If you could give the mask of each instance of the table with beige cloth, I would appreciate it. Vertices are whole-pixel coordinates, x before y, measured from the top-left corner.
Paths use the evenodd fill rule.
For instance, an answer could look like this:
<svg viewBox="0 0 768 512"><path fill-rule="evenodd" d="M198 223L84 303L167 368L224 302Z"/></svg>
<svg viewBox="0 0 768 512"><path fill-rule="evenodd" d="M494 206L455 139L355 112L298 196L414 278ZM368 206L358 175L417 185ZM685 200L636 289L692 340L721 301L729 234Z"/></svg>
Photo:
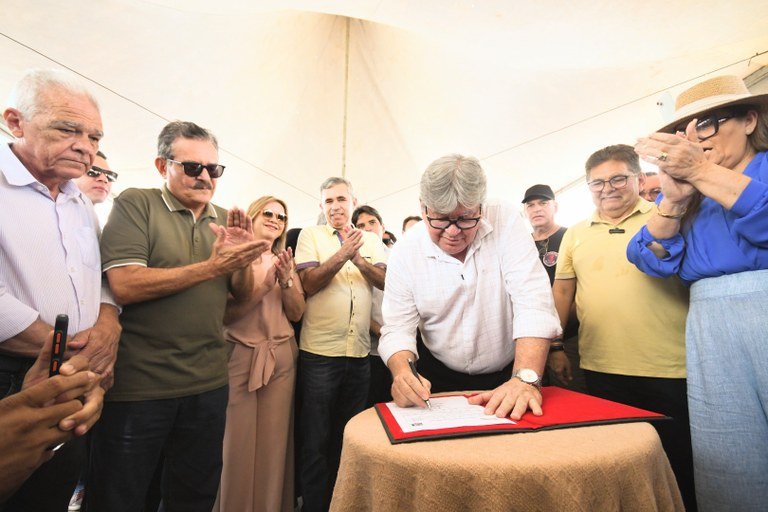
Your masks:
<svg viewBox="0 0 768 512"><path fill-rule="evenodd" d="M684 511L675 478L656 432L649 423L633 423L562 429L548 431L471 437L415 442L392 445L374 409L369 409L352 418L346 427L340 468L331 506L331 511L417 511L438 512L461 511Z"/></svg>

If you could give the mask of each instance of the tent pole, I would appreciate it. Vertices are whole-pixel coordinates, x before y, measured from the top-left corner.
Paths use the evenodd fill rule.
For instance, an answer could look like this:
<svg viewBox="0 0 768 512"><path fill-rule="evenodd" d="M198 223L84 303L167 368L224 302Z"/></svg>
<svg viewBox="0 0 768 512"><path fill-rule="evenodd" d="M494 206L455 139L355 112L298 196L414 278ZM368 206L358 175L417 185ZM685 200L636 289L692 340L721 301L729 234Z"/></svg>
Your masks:
<svg viewBox="0 0 768 512"><path fill-rule="evenodd" d="M341 176L346 179L346 157L347 135L348 94L349 92L349 59L350 37L350 17L346 17L345 46L344 86L343 111L342 142L342 155Z"/></svg>

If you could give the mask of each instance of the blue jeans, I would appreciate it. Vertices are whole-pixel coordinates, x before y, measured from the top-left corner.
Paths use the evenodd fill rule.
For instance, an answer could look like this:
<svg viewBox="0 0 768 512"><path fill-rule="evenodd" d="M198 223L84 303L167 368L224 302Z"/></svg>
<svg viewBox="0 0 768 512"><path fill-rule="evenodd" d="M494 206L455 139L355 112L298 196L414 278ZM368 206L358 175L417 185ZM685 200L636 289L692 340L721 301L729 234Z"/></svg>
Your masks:
<svg viewBox="0 0 768 512"><path fill-rule="evenodd" d="M686 329L688 382L688 394L697 500L700 511L759 511L768 508L768 363L768 338L766 334L768 323L768 269L704 279L691 286L691 301Z"/></svg>
<svg viewBox="0 0 768 512"><path fill-rule="evenodd" d="M303 512L323 511L328 510L339 466L344 428L349 419L365 409L370 379L369 358L329 357L309 353L302 350L299 357L303 398L302 426L302 461L301 475L303 502Z"/></svg>
<svg viewBox="0 0 768 512"><path fill-rule="evenodd" d="M222 466L222 447L228 397L228 385L211 391L179 398L130 402L105 402L101 418L93 430L90 474L86 496L89 511L138 512L143 510L147 493L159 461L163 461L161 510L210 512L216 498Z"/></svg>

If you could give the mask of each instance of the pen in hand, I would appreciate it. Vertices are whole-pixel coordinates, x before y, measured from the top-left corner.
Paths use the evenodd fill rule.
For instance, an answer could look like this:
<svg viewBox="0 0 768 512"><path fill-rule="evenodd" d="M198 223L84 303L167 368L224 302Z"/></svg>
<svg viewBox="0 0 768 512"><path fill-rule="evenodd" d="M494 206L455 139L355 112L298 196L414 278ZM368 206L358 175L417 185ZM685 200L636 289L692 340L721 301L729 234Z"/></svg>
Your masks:
<svg viewBox="0 0 768 512"><path fill-rule="evenodd" d="M411 370L414 376L421 382L414 362L412 359L408 358L408 363ZM431 410L431 404L429 400L430 399L425 399L424 401L429 409Z"/></svg>

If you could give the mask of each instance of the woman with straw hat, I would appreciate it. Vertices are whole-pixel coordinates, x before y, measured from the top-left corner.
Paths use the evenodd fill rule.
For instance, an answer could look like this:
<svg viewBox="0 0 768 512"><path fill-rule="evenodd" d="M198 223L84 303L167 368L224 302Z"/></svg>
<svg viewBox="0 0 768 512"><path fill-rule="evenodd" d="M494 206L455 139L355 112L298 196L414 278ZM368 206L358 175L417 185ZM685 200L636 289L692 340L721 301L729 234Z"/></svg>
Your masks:
<svg viewBox="0 0 768 512"><path fill-rule="evenodd" d="M645 160L659 165L662 191L657 214L631 240L627 252L629 259L644 272L657 278L676 274L691 285L691 302L686 329L688 392L698 510L764 510L768 505L768 298L768 94L752 95L739 77L721 76L703 82L683 92L677 99L675 118L658 132L638 140L635 151Z"/></svg>

